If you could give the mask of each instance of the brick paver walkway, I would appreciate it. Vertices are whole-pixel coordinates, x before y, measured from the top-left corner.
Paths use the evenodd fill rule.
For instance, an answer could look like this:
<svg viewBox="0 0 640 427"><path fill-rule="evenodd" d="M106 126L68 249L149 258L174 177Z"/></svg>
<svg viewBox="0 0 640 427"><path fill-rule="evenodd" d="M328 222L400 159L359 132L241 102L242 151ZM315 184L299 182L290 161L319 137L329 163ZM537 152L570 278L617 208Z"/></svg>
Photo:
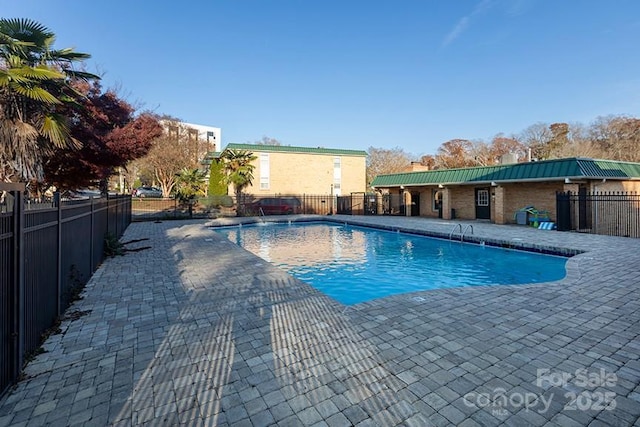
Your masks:
<svg viewBox="0 0 640 427"><path fill-rule="evenodd" d="M129 247L152 246L146 250L107 260L88 283L83 299L71 307L61 333L48 338L44 350L26 369L26 378L0 400L0 425L113 425L348 426L433 425L488 426L499 425L528 426L640 425L640 240L574 234L474 222L474 238L488 242L499 241L586 252L568 260L566 279L548 284L447 289L394 296L346 308L213 233L203 221L132 223L122 240L149 238ZM449 235L453 222L410 218L374 217L342 217L346 219Z"/></svg>

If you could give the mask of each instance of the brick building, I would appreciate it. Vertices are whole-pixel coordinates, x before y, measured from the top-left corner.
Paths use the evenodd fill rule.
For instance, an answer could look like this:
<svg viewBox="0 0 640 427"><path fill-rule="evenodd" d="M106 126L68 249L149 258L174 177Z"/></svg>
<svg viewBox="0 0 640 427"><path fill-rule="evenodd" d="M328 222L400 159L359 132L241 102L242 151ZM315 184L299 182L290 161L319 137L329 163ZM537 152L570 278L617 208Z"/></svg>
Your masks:
<svg viewBox="0 0 640 427"><path fill-rule="evenodd" d="M332 194L336 196L347 195L353 192L363 192L366 187L366 151L341 149L318 148L229 143L224 150L244 150L252 152L256 157L253 184L242 191L255 196L278 194Z"/></svg>
<svg viewBox="0 0 640 427"><path fill-rule="evenodd" d="M444 219L484 219L499 224L515 223L515 212L524 207L533 206L538 210L548 211L551 219L555 222L556 208L556 193L570 191L576 193L608 192L615 191L640 192L640 163L580 158L565 158L552 160L481 167L400 173L377 176L371 184L376 191L394 195L400 199L403 206L411 206L405 212L407 216L440 217Z"/></svg>

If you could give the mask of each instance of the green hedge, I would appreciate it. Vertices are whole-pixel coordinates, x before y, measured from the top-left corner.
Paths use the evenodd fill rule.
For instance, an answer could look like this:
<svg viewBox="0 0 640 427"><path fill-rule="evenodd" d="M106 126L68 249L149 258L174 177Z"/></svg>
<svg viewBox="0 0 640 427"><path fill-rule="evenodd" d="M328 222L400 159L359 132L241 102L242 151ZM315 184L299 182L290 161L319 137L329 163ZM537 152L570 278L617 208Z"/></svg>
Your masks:
<svg viewBox="0 0 640 427"><path fill-rule="evenodd" d="M210 175L207 195L212 196L218 196L227 195L228 189L227 185L225 185L223 181L224 177L224 162L214 159L213 160L210 166Z"/></svg>

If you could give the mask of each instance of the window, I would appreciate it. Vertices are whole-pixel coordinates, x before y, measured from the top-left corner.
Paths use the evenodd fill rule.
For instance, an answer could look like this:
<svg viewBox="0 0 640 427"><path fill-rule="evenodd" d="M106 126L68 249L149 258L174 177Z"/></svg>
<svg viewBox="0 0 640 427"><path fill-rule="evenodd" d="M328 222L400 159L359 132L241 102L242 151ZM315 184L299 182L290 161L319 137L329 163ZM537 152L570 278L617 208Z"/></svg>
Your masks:
<svg viewBox="0 0 640 427"><path fill-rule="evenodd" d="M215 133L212 131L207 131L206 135L207 141L208 143L213 141L214 143L215 141Z"/></svg>
<svg viewBox="0 0 640 427"><path fill-rule="evenodd" d="M333 183L334 195L339 196L341 195L341 157L335 157L333 163Z"/></svg>
<svg viewBox="0 0 640 427"><path fill-rule="evenodd" d="M489 206L489 191L485 189L482 189L477 191L477 206Z"/></svg>
<svg viewBox="0 0 640 427"><path fill-rule="evenodd" d="M270 174L269 153L262 153L259 155L260 169L260 190L268 190L270 187Z"/></svg>

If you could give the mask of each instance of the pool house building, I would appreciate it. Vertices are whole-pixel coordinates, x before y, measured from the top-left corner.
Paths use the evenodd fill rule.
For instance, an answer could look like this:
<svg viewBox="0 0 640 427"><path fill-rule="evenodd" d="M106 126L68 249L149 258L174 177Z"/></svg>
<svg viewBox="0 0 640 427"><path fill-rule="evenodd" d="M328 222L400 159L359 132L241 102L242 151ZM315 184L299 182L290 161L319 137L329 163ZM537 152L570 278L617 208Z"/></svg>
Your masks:
<svg viewBox="0 0 640 427"><path fill-rule="evenodd" d="M387 196L390 201L383 207L384 213L405 215L451 219L486 220L498 224L516 223L516 213L525 207L532 207L547 214L551 221L556 221L557 199L559 193L583 195L598 193L630 194L640 191L640 163L582 158L565 158L551 160L480 167L399 173L376 176L371 185L375 191ZM625 215L638 215L637 208Z"/></svg>

